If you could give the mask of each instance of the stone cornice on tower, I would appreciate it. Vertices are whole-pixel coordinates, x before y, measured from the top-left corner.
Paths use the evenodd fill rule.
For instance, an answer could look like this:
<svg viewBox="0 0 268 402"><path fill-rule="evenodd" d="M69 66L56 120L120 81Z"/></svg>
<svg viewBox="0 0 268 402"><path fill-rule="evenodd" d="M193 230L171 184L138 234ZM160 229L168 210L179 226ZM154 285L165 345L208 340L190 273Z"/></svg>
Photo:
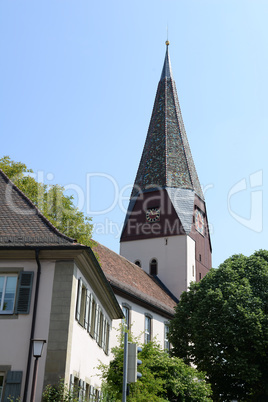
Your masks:
<svg viewBox="0 0 268 402"><path fill-rule="evenodd" d="M139 193L154 188L176 188L192 190L204 201L204 197L196 170L185 130L174 80L173 79L168 48L169 42L166 42L167 46L165 58L161 76L158 86L155 101L145 144L131 196L131 198L135 196Z"/></svg>

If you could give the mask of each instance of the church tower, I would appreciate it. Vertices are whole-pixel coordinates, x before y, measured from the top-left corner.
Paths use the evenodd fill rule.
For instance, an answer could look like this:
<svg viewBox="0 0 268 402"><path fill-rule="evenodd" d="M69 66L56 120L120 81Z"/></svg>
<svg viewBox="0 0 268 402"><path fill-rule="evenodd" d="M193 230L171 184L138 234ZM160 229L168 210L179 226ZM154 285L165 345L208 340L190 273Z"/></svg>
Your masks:
<svg viewBox="0 0 268 402"><path fill-rule="evenodd" d="M211 267L211 246L205 202L203 193L195 167L184 126L176 89L172 74L167 41L166 53L162 72L157 91L148 132L132 192L120 240L120 254L138 265L149 274L156 276L178 299L182 291L186 291L191 281L199 281L208 271Z"/></svg>

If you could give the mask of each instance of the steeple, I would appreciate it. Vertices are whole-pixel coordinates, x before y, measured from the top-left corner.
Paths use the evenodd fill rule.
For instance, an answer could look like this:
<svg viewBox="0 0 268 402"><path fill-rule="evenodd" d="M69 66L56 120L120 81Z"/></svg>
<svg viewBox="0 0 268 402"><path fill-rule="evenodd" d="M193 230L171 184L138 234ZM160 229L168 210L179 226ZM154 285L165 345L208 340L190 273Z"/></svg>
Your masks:
<svg viewBox="0 0 268 402"><path fill-rule="evenodd" d="M175 83L173 79L169 53L169 43L167 40L165 58L161 76L158 86L154 105L146 140L131 196L132 197L151 188L176 188L193 190L203 201L204 197L200 184L192 156L184 126L176 89Z"/></svg>
<svg viewBox="0 0 268 402"><path fill-rule="evenodd" d="M156 276L178 299L182 291L186 291L192 281L199 281L211 269L211 245L205 201L196 170L185 130L170 62L169 51L169 42L167 41L165 59L157 90L151 118L144 147L132 192L120 240L120 254L135 263L149 274Z"/></svg>

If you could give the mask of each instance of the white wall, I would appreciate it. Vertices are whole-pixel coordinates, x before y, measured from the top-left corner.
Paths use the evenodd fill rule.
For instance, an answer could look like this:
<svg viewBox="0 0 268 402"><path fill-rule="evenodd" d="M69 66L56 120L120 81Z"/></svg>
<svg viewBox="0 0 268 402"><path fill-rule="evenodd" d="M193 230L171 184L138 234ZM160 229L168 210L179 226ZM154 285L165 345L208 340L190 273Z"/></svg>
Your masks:
<svg viewBox="0 0 268 402"><path fill-rule="evenodd" d="M179 299L180 294L188 288L190 281L195 280L195 241L186 235L175 236L138 240L120 243L120 254L132 262L140 259L142 267L148 274L150 262L154 257L158 262L158 276L171 292ZM194 276L192 273L192 265L194 265Z"/></svg>
<svg viewBox="0 0 268 402"><path fill-rule="evenodd" d="M34 275L31 299L30 314L14 316L0 317L0 365L10 365L12 371L23 371L22 385L21 392L24 393L24 385L28 356L29 344L31 331L33 307L34 303L36 277L37 275L37 266L36 261L31 260L25 261L2 261L0 263L0 273L6 268L14 268L14 272L18 268L23 268L24 271L33 271ZM52 261L41 261L41 278L40 282L38 306L37 312L36 327L34 337L36 338L48 340L49 320L50 316L52 291L55 263ZM41 400L42 389L46 358L46 345L45 345L42 356L39 360L36 400ZM32 358L31 372L29 378L28 401L31 393L32 377L34 358Z"/></svg>
<svg viewBox="0 0 268 402"><path fill-rule="evenodd" d="M85 328L80 325L75 318L75 308L73 308L73 320L71 351L70 365L69 370L70 374L73 374L83 381L85 381L96 388L100 388L101 384L101 380L99 376L100 372L97 368L101 362L107 365L111 359L111 354L107 355L104 351L90 335ZM104 307L94 293L92 288L83 275L81 271L77 268L76 280L73 294L77 296L78 278L81 277L86 286L94 296L97 304L101 307L107 320L108 320L111 328L112 328L112 322L106 312ZM74 302L76 307L76 296Z"/></svg>

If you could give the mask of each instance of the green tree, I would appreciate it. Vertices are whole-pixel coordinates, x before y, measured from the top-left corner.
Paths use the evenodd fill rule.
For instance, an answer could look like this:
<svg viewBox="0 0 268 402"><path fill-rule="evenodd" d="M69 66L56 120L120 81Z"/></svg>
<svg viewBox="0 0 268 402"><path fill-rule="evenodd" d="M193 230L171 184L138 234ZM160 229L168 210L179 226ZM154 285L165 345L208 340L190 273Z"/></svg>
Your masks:
<svg viewBox="0 0 268 402"><path fill-rule="evenodd" d="M211 392L210 386L206 383L204 374L185 364L181 359L174 357L170 357L166 351L161 350L155 342L151 342L142 346L142 352L139 353L139 358L143 361L138 370L142 373L142 377L135 383L129 385L130 393L129 391L128 402L155 402L170 401L175 402L179 401L183 402L194 401L199 402L212 401L209 396ZM112 402L122 401L123 358L123 344L121 339L120 346L116 347L111 351L114 353L114 358L107 367L102 364L103 391L107 401Z"/></svg>
<svg viewBox="0 0 268 402"><path fill-rule="evenodd" d="M199 370L206 372L213 390L214 400L268 401L268 259L268 251L261 250L248 257L241 255L235 255L227 260L217 269L213 269L198 283L191 284L189 291L183 293L177 306L175 316L170 325L170 340L174 346L173 355L180 357L187 363L194 363Z"/></svg>
<svg viewBox="0 0 268 402"><path fill-rule="evenodd" d="M11 160L9 156L5 156L0 159L0 168L12 181L38 208L49 221L59 230L66 235L75 239L82 244L87 245L91 245L92 226L91 222L91 218L85 217L83 213L76 208L73 202L73 196L66 196L64 193L64 187L56 185L47 185L38 182L30 174L34 172L25 165L25 164Z"/></svg>

